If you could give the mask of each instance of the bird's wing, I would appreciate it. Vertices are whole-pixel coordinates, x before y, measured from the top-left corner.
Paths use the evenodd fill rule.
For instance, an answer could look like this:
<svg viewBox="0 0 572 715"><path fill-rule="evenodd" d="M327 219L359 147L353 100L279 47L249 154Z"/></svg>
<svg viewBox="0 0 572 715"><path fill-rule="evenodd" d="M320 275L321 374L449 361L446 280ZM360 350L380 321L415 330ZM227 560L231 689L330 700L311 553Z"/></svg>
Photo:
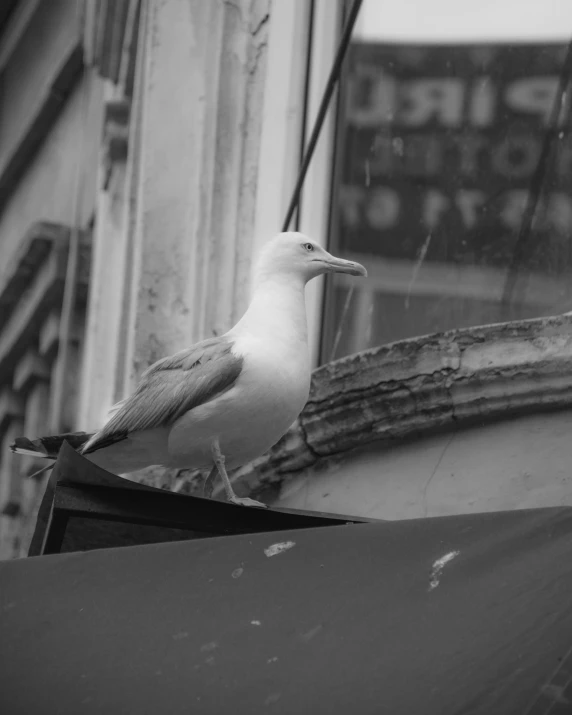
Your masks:
<svg viewBox="0 0 572 715"><path fill-rule="evenodd" d="M125 398L111 406L108 411L106 417L106 422L108 422L120 409L125 403L127 399L128 398Z"/></svg>
<svg viewBox="0 0 572 715"><path fill-rule="evenodd" d="M82 454L87 454L127 438L128 433L172 425L177 419L190 410L208 402L230 389L236 381L242 369L243 358L232 354L233 341L229 338L221 337L206 340L155 363L144 374L134 393L120 404L103 428L86 443Z"/></svg>

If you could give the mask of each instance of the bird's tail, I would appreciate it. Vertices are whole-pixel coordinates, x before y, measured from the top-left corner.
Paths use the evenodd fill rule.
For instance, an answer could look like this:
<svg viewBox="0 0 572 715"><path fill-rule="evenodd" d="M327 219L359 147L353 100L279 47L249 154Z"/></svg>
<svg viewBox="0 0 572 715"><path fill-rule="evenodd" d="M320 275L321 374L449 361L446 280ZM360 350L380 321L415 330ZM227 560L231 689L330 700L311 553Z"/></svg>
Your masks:
<svg viewBox="0 0 572 715"><path fill-rule="evenodd" d="M73 432L31 440L25 437L18 437L10 447L13 453L40 458L57 459L59 451L64 441L68 442L74 449L78 450L93 435L85 432Z"/></svg>

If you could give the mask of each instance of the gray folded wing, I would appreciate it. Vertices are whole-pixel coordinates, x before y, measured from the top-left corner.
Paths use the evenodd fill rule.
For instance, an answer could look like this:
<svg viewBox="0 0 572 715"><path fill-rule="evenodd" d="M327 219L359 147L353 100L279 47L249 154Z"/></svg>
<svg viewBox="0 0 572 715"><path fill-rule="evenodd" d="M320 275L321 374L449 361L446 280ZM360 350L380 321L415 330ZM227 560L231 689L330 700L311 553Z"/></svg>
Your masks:
<svg viewBox="0 0 572 715"><path fill-rule="evenodd" d="M85 446L83 453L87 454L124 439L132 432L170 426L184 414L193 408L211 401L231 388L235 383L242 369L243 359L232 354L233 341L225 337L208 339L153 364L144 374L133 395L127 398L106 424Z"/></svg>

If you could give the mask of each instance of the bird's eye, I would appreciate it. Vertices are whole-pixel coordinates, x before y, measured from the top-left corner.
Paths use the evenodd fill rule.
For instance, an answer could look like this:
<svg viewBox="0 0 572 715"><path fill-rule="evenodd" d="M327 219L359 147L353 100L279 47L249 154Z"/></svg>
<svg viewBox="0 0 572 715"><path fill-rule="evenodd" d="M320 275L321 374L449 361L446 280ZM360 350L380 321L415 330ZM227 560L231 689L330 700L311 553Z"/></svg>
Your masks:
<svg viewBox="0 0 572 715"><path fill-rule="evenodd" d="M311 243L307 243L303 244L304 249L309 252L313 252L314 250L314 245Z"/></svg>

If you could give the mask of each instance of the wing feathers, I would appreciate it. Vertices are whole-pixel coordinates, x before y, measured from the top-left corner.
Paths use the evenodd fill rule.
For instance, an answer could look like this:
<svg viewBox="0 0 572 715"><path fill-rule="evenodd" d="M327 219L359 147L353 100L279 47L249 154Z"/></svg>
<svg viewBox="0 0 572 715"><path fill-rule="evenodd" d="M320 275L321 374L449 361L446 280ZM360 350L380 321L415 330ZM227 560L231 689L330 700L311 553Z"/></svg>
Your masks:
<svg viewBox="0 0 572 715"><path fill-rule="evenodd" d="M241 372L243 359L232 354L232 340L225 338L213 338L154 363L143 375L142 379L133 395L125 400L104 427L85 445L84 455L127 437L130 432L169 426L189 410L212 400L232 387Z"/></svg>

